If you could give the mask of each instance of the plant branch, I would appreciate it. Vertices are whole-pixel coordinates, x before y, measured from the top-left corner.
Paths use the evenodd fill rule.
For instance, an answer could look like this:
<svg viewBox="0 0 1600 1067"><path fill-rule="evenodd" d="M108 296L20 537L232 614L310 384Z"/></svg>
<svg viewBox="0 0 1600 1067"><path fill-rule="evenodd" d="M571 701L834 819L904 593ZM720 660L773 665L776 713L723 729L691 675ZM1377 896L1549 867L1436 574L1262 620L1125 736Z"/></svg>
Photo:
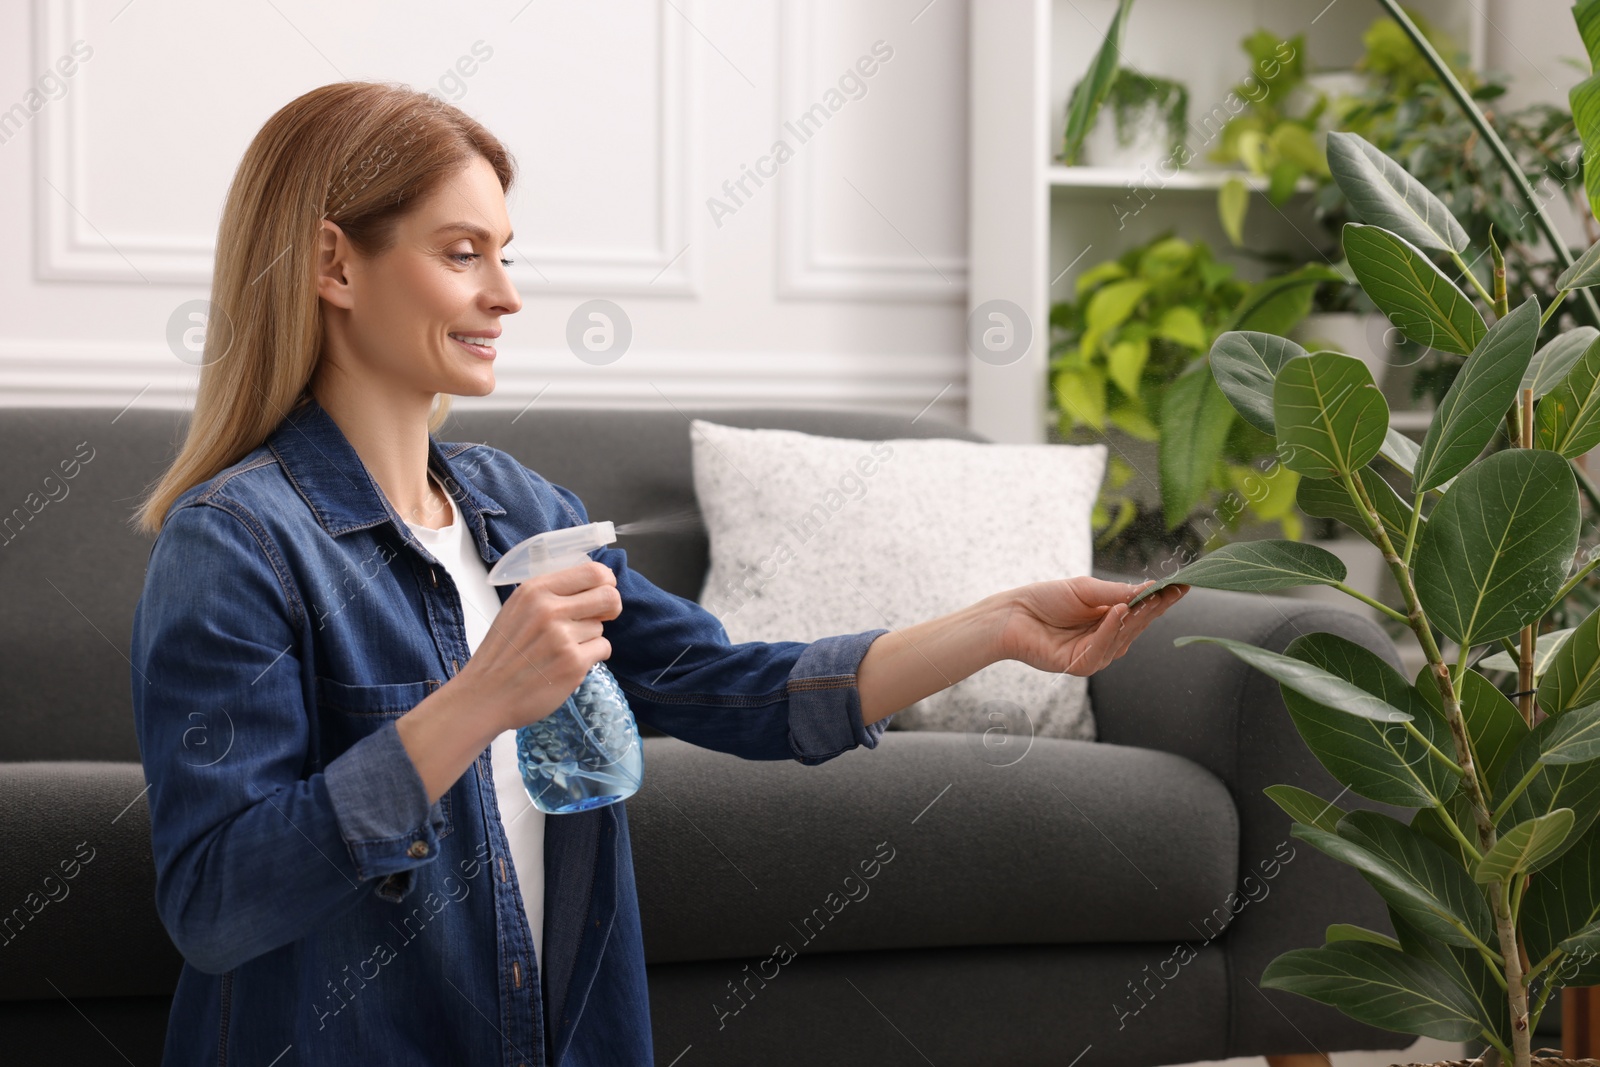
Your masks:
<svg viewBox="0 0 1600 1067"><path fill-rule="evenodd" d="M1333 582L1333 587L1362 602L1399 622L1404 623L1408 622L1408 617L1404 614L1375 599L1368 596L1342 582Z"/></svg>
<svg viewBox="0 0 1600 1067"><path fill-rule="evenodd" d="M1471 283L1483 301L1491 306L1495 305L1495 300L1489 291L1482 284L1458 252L1451 250L1450 255L1460 271Z"/></svg>
<svg viewBox="0 0 1600 1067"><path fill-rule="evenodd" d="M1401 723L1409 734L1422 743L1430 754L1434 757L1445 767L1459 776L1465 776L1465 770L1440 750L1424 735L1418 729L1412 720Z"/></svg>
<svg viewBox="0 0 1600 1067"><path fill-rule="evenodd" d="M1425 491L1419 491L1414 494L1411 518L1408 527L1404 550L1401 556L1402 564L1409 567L1411 557L1415 543L1420 521L1420 514Z"/></svg>
<svg viewBox="0 0 1600 1067"><path fill-rule="evenodd" d="M1522 778L1500 801L1496 807L1492 818L1495 825L1499 823L1515 800L1531 783L1534 778L1543 769L1544 765L1536 761Z"/></svg>
<svg viewBox="0 0 1600 1067"><path fill-rule="evenodd" d="M1467 855L1471 857L1474 864L1482 860L1482 855L1461 830L1448 810L1442 802L1435 801L1434 808L1445 825L1456 838L1466 851Z"/></svg>
<svg viewBox="0 0 1600 1067"><path fill-rule="evenodd" d="M1566 597L1578 584L1600 564L1600 551L1596 551L1591 559L1580 567L1557 592L1549 606L1545 610L1545 614L1559 606Z"/></svg>
<svg viewBox="0 0 1600 1067"><path fill-rule="evenodd" d="M1566 289L1560 289L1541 315L1540 326L1542 330L1552 316L1559 310L1570 290Z"/></svg>

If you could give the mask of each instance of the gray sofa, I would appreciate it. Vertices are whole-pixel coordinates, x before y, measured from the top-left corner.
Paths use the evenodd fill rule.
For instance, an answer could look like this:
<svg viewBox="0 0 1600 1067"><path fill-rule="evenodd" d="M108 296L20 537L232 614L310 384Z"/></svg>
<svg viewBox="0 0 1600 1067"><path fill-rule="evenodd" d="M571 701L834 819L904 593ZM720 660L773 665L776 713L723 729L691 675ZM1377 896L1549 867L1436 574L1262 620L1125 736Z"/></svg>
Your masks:
<svg viewBox="0 0 1600 1067"><path fill-rule="evenodd" d="M1297 736L1274 684L1213 645L1171 646L1184 633L1222 634L1280 650L1297 634L1328 629L1400 660L1374 622L1305 600L1195 590L1090 685L1100 742L1013 738L1027 753L1009 765L970 734L891 730L876 751L854 750L820 766L744 760L648 735L645 785L629 805L660 1064L1068 1064L1092 1045L1093 1064L1158 1065L1252 1054L1408 1047L1412 1038L1359 1025L1326 1006L1257 986L1263 967L1282 950L1318 944L1330 921L1391 929L1377 896L1353 873L1288 835L1289 821L1261 792L1283 781L1332 797L1340 791ZM174 453L187 413L135 409L10 409L0 412L0 571L5 592L0 659L7 685L0 722L0 833L9 844L0 872L0 1061L157 1064L180 959L156 917L145 790L131 718L127 647L150 542L126 524L132 505ZM981 436L925 416L797 409L579 410L532 408L525 412L454 412L439 438L491 443L581 495L592 517L622 522L694 507L688 417L862 439ZM627 537L628 563L668 591L696 600L708 560L704 529ZM843 881L876 858L872 879Z"/></svg>

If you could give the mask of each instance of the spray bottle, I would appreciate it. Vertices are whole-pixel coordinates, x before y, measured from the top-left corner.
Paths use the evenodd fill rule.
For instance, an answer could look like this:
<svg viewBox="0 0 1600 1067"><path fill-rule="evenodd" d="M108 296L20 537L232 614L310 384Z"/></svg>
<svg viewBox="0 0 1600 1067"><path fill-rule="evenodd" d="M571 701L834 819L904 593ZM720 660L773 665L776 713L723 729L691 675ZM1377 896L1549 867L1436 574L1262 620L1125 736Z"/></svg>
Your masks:
<svg viewBox="0 0 1600 1067"><path fill-rule="evenodd" d="M554 712L538 722L517 729L518 768L534 806L550 814L584 811L623 800L638 790L643 774L642 747L633 714L619 685L603 661L594 664L577 690ZM613 522L607 521L548 531L524 540L506 552L488 574L491 585L513 584L584 562L592 551L617 540Z"/></svg>

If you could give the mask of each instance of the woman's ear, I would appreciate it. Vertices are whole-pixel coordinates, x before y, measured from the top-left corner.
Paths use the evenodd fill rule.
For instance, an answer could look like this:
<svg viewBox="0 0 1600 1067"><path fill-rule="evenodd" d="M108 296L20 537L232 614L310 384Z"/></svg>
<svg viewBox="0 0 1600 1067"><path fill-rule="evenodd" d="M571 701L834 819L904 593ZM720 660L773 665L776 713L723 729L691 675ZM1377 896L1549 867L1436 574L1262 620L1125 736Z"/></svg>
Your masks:
<svg viewBox="0 0 1600 1067"><path fill-rule="evenodd" d="M350 310L354 301L353 291L347 268L352 258L352 250L348 239L337 224L324 218L319 232L316 272L316 285L319 296L335 306Z"/></svg>

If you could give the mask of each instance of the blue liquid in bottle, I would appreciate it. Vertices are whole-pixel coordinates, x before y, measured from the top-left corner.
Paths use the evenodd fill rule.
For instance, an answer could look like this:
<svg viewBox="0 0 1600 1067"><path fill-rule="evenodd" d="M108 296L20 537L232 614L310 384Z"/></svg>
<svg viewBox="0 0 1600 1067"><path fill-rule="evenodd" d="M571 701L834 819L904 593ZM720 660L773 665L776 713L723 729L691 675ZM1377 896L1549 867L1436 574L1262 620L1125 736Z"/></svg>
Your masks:
<svg viewBox="0 0 1600 1067"><path fill-rule="evenodd" d="M641 785L643 769L642 747L633 715L619 684L603 663L595 663L577 690L548 717L517 730L516 742L519 768L525 788L536 808L551 814L573 813L612 804L633 795Z"/></svg>

